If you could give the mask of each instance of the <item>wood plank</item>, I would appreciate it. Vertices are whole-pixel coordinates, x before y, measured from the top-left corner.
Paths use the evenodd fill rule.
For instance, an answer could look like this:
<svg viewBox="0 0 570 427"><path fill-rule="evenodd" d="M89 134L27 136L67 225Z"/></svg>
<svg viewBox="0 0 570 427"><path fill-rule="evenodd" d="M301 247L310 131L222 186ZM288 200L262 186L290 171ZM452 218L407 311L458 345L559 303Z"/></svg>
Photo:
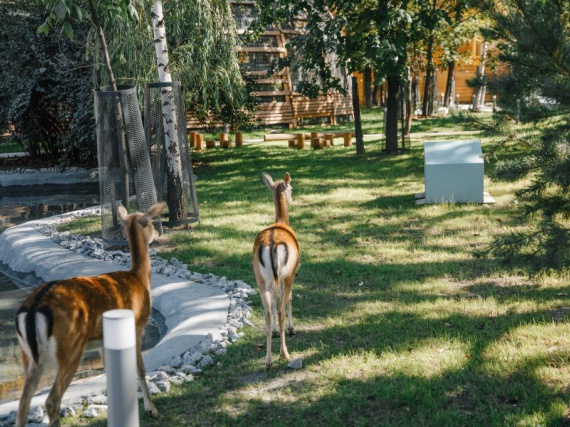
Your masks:
<svg viewBox="0 0 570 427"><path fill-rule="evenodd" d="M240 52L257 52L282 53L287 53L287 49L283 47L264 47L262 46L252 47L240 46L242 47L237 47L237 51Z"/></svg>
<svg viewBox="0 0 570 427"><path fill-rule="evenodd" d="M292 91L254 91L250 92L253 96L283 96L290 95Z"/></svg>

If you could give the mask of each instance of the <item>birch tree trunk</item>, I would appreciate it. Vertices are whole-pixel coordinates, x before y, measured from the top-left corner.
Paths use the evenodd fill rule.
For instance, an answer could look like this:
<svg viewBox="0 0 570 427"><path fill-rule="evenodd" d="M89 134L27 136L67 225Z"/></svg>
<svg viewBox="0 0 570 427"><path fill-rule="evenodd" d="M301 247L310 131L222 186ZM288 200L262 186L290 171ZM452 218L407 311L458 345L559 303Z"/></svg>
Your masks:
<svg viewBox="0 0 570 427"><path fill-rule="evenodd" d="M478 112L484 104L486 92L486 85L482 84L476 88L474 95L474 100L473 111ZM485 66L487 53L488 43L487 41L483 41L482 45L480 66L477 67L477 76L479 81L483 81L485 73Z"/></svg>
<svg viewBox="0 0 570 427"><path fill-rule="evenodd" d="M455 82L455 75L456 61L454 60L448 64L448 72L446 85L446 89L444 99L444 107L448 107L452 104L454 104Z"/></svg>
<svg viewBox="0 0 570 427"><path fill-rule="evenodd" d="M184 202L184 191L181 156L178 138L178 120L172 88L168 87L161 90L161 98L163 119L167 166L167 202L169 210L169 221L178 221L186 218L186 206ZM153 0L151 11L155 49L159 78L159 82L172 82L171 72L170 74L166 33L163 13L162 0Z"/></svg>

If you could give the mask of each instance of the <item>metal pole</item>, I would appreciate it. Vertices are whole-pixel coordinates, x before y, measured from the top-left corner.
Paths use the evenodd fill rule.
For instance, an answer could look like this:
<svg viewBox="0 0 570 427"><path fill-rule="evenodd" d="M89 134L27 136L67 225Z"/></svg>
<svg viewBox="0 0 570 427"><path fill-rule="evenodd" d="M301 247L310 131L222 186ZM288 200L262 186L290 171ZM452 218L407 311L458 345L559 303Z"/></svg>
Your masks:
<svg viewBox="0 0 570 427"><path fill-rule="evenodd" d="M103 330L104 364L107 381L108 409L108 427L139 427L139 417L137 391L137 379L136 368L137 364L136 353L136 338L134 314L132 310L124 309L117 309L103 312Z"/></svg>

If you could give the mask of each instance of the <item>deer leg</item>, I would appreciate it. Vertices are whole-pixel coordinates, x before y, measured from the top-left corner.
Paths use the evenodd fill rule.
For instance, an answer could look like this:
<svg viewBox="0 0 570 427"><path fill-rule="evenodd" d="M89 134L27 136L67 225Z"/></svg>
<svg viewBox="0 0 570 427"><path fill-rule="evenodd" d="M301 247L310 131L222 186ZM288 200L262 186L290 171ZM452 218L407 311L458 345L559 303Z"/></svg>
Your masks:
<svg viewBox="0 0 570 427"><path fill-rule="evenodd" d="M30 405L31 400L36 390L43 371L43 363L36 364L28 358L28 357L22 350L22 355L25 377L25 382L19 404L16 423L16 427L22 427L26 426Z"/></svg>
<svg viewBox="0 0 570 427"><path fill-rule="evenodd" d="M57 371L54 383L46 400L46 409L50 423L50 427L60 427L60 407L63 395L71 382L79 366L85 345L85 343L80 343L75 346L76 351L68 350L63 357L63 350L57 354Z"/></svg>
<svg viewBox="0 0 570 427"><path fill-rule="evenodd" d="M272 299L271 300L271 305L272 325L273 325L272 332L273 337L277 337L279 336L278 325L277 310L278 290L275 290L275 292Z"/></svg>
<svg viewBox="0 0 570 427"><path fill-rule="evenodd" d="M270 368L272 364L272 358L271 349L272 343L273 315L272 310L274 303L274 299L271 291L265 287L265 291L260 293L261 298L264 306L265 316L266 347L266 357L265 361L266 369Z"/></svg>
<svg viewBox="0 0 570 427"><path fill-rule="evenodd" d="M290 360L290 356L287 349L285 338L285 324L286 310L287 298L285 293L282 293L281 298L279 302L279 308L278 315L279 321L280 343L280 356L287 360Z"/></svg>
<svg viewBox="0 0 570 427"><path fill-rule="evenodd" d="M285 279L285 286L284 288L285 292L285 296L287 312L287 325L288 331L290 336L295 336L295 331L293 322L292 311L292 294L293 278L291 277Z"/></svg>
<svg viewBox="0 0 570 427"><path fill-rule="evenodd" d="M145 410L150 416L157 419L159 415L157 410L150 398L150 395L146 381L146 372L142 356L142 335L143 329L137 332L136 350L137 356L137 373L141 390L143 397L144 406Z"/></svg>

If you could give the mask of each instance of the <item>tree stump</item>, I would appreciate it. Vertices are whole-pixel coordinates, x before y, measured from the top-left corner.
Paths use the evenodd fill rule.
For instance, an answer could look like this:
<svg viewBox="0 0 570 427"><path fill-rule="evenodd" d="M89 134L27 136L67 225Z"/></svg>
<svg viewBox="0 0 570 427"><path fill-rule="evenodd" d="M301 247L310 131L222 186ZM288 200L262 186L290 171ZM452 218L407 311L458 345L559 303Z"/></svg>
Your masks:
<svg viewBox="0 0 570 427"><path fill-rule="evenodd" d="M214 140L207 140L206 143L206 147L209 148L215 148L216 146L216 141Z"/></svg>
<svg viewBox="0 0 570 427"><path fill-rule="evenodd" d="M352 134L350 133L346 133L344 134L343 135L344 141L344 145L345 147L349 147L352 146Z"/></svg>
<svg viewBox="0 0 570 427"><path fill-rule="evenodd" d="M318 137L314 138L312 138L312 145L313 149L322 149L323 147L323 139Z"/></svg>
<svg viewBox="0 0 570 427"><path fill-rule="evenodd" d="M295 148L296 146L297 140L295 139L290 139L289 141L288 139L288 144L289 148Z"/></svg>
<svg viewBox="0 0 570 427"><path fill-rule="evenodd" d="M334 144L333 139L334 141L334 134L326 134L324 140L324 146L327 147L332 147Z"/></svg>
<svg viewBox="0 0 570 427"><path fill-rule="evenodd" d="M196 145L196 140L197 132L195 131L191 131L189 134L189 141L190 147L195 147Z"/></svg>
<svg viewBox="0 0 570 427"><path fill-rule="evenodd" d="M236 132L235 135L235 143L236 147L242 147L243 145L243 133L241 132Z"/></svg>
<svg viewBox="0 0 570 427"><path fill-rule="evenodd" d="M198 133L196 134L195 143L195 147L198 151L202 150L203 146L203 134Z"/></svg>
<svg viewBox="0 0 570 427"><path fill-rule="evenodd" d="M305 147L305 135L304 133L301 133L297 134L297 148L300 149L304 149Z"/></svg>

